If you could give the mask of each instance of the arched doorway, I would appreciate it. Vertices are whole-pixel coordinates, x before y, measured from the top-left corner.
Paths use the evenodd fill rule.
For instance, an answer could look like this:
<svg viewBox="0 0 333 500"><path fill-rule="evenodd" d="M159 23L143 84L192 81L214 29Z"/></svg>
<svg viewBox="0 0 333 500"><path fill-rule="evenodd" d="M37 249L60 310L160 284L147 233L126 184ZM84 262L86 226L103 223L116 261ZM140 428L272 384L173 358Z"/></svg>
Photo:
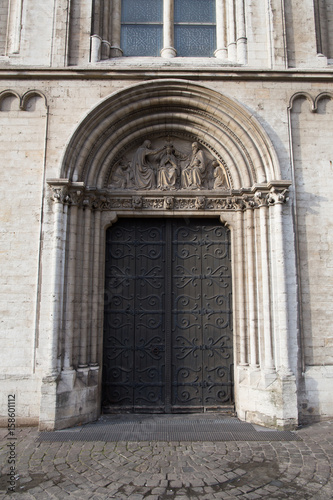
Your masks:
<svg viewBox="0 0 333 500"><path fill-rule="evenodd" d="M254 422L282 426L293 426L297 420L296 382L294 374L296 361L291 359L290 346L297 344L297 334L289 322L289 302L284 234L284 222L292 223L290 212L284 207L291 182L282 178L278 159L267 132L248 109L231 98L198 84L181 80L156 80L133 85L111 95L88 113L71 138L64 154L59 179L50 179L48 183L52 191L50 209L54 222L54 239L52 296L53 300L50 340L45 347L48 370L43 387L41 414L52 414L45 425L63 427L96 419L101 409L103 350L103 303L106 229L124 218L135 220L160 218L196 220L214 218L230 227L232 241L234 373L235 401L236 411L241 418ZM163 412L172 410L172 390L168 407L163 401ZM194 352L205 354L204 340ZM205 385L202 375L198 384Z"/></svg>
<svg viewBox="0 0 333 500"><path fill-rule="evenodd" d="M102 403L104 412L124 411L143 412L189 412L220 408L233 402L233 342L230 231L216 219L167 219L121 219L107 231L106 248L103 377L103 390Z"/></svg>

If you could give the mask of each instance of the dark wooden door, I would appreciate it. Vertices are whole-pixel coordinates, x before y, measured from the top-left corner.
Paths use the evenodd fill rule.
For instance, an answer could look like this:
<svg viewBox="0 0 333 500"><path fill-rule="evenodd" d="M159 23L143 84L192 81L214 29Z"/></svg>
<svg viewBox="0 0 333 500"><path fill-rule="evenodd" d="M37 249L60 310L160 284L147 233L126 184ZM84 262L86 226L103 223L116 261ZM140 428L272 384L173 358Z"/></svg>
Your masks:
<svg viewBox="0 0 333 500"><path fill-rule="evenodd" d="M215 220L151 219L133 220L123 219L107 231L106 250L103 379L103 411L174 412L200 411L232 403L233 397L232 312L230 242L229 230Z"/></svg>

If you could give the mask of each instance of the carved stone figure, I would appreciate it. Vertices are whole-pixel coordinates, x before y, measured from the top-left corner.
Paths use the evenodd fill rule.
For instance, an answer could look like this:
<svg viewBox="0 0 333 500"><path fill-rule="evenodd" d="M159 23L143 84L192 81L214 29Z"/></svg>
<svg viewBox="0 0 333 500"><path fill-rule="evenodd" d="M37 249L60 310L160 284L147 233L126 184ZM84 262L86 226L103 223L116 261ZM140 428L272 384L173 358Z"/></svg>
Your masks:
<svg viewBox="0 0 333 500"><path fill-rule="evenodd" d="M113 172L111 181L110 188L115 189L123 189L127 188L132 187L134 178L133 179L133 174L130 162L126 162L122 160Z"/></svg>
<svg viewBox="0 0 333 500"><path fill-rule="evenodd" d="M151 143L149 140L145 140L143 144L138 148L133 157L132 162L132 168L134 177L135 185L136 189L152 189L156 187L156 182L155 173L153 167L148 158L149 156L157 154L163 150L163 147L159 150L151 150Z"/></svg>
<svg viewBox="0 0 333 500"><path fill-rule="evenodd" d="M176 190L176 185L177 179L179 175L179 169L173 148L169 143L165 149L162 153L157 173L157 188L163 190Z"/></svg>
<svg viewBox="0 0 333 500"><path fill-rule="evenodd" d="M192 152L191 157L189 162L182 171L181 176L181 187L184 189L201 189L206 169L204 154L202 150L199 147L198 143L194 142L192 145Z"/></svg>
<svg viewBox="0 0 333 500"><path fill-rule="evenodd" d="M214 180L215 178L214 185L214 189L216 189L227 188L228 186L224 170L220 163L218 161L214 160L212 164L212 166L214 169Z"/></svg>
<svg viewBox="0 0 333 500"><path fill-rule="evenodd" d="M174 198L169 196L168 196L164 198L164 208L167 209L173 209L174 205Z"/></svg>
<svg viewBox="0 0 333 500"><path fill-rule="evenodd" d="M205 204L206 200L205 197L199 196L201 197L197 197L195 201L195 205L196 209L203 209L205 208Z"/></svg>
<svg viewBox="0 0 333 500"><path fill-rule="evenodd" d="M155 189L168 192L183 189L197 191L201 189L213 190L211 189L228 189L229 185L223 164L213 158L212 154L197 142L193 142L191 153L187 153L190 143L183 139L175 138L175 143L168 135L167 139L162 137L156 138L156 144L152 146L151 141L147 139L138 147L133 146L126 152L126 156L119 160L112 167L108 188L112 190L141 190L145 191Z"/></svg>

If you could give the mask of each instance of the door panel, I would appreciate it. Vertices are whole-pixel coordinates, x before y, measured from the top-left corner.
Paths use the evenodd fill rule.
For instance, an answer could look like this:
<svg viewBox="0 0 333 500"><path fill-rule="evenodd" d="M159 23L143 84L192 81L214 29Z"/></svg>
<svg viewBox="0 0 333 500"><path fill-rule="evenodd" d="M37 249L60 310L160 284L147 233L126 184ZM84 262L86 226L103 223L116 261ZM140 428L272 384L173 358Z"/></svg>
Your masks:
<svg viewBox="0 0 333 500"><path fill-rule="evenodd" d="M197 225L189 226L180 220L174 222L173 239L173 260L172 265L174 306L173 345L172 367L173 377L173 397L172 401L174 407L189 407L202 405L201 383L202 363L202 355L200 348L202 333L202 326L201 309L202 295L200 278L201 272L201 250L200 246L201 236L201 228Z"/></svg>
<svg viewBox="0 0 333 500"><path fill-rule="evenodd" d="M106 256L106 277L105 300L104 331L103 391L105 399L111 403L116 403L123 406L131 405L133 400L134 374L132 363L135 341L134 335L135 329L135 317L133 307L135 296L134 280L135 272L135 254L131 244L134 239L133 228L120 226L114 226L112 233L112 244L108 244Z"/></svg>
<svg viewBox="0 0 333 500"><path fill-rule="evenodd" d="M175 296L174 309L175 323L173 333L173 405L178 408L207 407L232 402L231 388L230 367L232 363L231 285L229 240L227 230L221 226L217 226L215 221L206 221L193 227L182 226L180 220L174 232L173 285Z"/></svg>
<svg viewBox="0 0 333 500"><path fill-rule="evenodd" d="M162 409L164 402L164 363L165 341L164 315L165 243L164 230L163 226L156 226L150 221L146 220L139 225L135 224L136 238L134 242L134 249L136 249L136 271L134 280L135 286L135 331L134 364L135 381L134 388L134 406L137 411L142 407L153 407Z"/></svg>
<svg viewBox="0 0 333 500"><path fill-rule="evenodd" d="M229 231L214 220L155 219L151 220L123 220L107 231L106 260L103 381L103 406L106 411L149 411L153 412L198 411L232 402L232 314L230 248Z"/></svg>

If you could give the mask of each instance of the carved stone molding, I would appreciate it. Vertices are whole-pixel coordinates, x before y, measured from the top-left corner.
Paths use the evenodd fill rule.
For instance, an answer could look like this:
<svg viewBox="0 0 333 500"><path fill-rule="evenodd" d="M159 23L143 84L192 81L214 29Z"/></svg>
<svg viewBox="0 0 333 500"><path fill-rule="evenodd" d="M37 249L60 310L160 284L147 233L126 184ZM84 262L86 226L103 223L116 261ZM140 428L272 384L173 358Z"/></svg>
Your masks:
<svg viewBox="0 0 333 500"><path fill-rule="evenodd" d="M114 211L129 212L133 211L144 212L153 210L164 211L203 211L211 213L225 211L241 211L258 209L263 206L270 206L288 201L287 194L291 181L278 181L253 186L252 188L244 188L240 190L229 190L218 192L210 190L200 191L200 196L198 191L182 190L175 192L169 197L159 190L131 191L100 190L85 187L82 183L71 183L67 180L61 179L55 180L49 179L48 184L51 189L51 199L55 202L70 206L75 205L82 209L89 208L94 211Z"/></svg>

